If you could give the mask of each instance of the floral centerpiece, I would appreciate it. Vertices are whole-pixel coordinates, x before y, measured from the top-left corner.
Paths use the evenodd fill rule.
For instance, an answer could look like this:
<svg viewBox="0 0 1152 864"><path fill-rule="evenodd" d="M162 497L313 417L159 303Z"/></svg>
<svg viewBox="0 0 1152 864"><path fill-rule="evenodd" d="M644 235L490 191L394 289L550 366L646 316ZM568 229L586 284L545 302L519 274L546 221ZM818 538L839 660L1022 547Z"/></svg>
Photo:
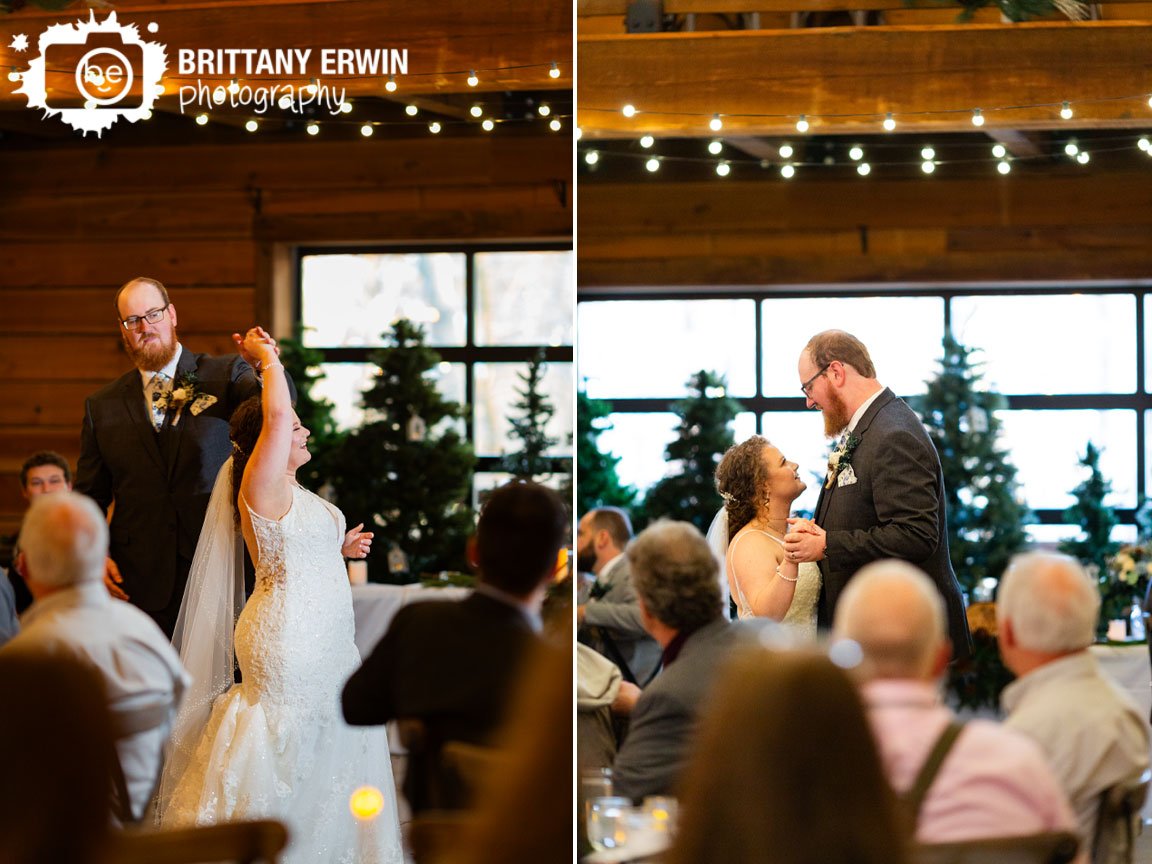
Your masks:
<svg viewBox="0 0 1152 864"><path fill-rule="evenodd" d="M1100 593L1102 601L1100 619L1104 627L1107 621L1126 617L1133 601L1142 604L1148 589L1149 580L1152 575L1152 542L1123 546L1108 560L1106 569L1098 575Z"/></svg>

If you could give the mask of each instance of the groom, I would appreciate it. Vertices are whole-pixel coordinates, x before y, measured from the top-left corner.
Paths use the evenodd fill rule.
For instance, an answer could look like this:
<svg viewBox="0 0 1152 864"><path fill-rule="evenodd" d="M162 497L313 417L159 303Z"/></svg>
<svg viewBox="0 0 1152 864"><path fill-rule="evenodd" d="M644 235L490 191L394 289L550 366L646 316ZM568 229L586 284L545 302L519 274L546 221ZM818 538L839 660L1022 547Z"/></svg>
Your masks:
<svg viewBox="0 0 1152 864"><path fill-rule="evenodd" d="M120 569L123 591L171 637L215 477L230 452L229 421L234 408L261 389L249 358L233 355L217 357L189 352L176 340L177 314L164 286L154 278L138 277L119 288L115 300L119 333L135 368L86 399L75 490L93 498L105 512L112 505L110 555Z"/></svg>
<svg viewBox="0 0 1152 864"><path fill-rule="evenodd" d="M818 561L823 581L817 619L822 628L830 627L839 595L853 575L865 565L878 559L900 559L911 563L928 573L946 602L951 643L957 660L970 655L971 648L964 605L949 556L944 487L940 459L918 416L879 381L867 349L854 335L832 329L813 336L799 358L798 373L808 407L822 410L826 436L841 438L829 461L828 473L817 502L814 521L793 519L785 543L786 554L798 562Z"/></svg>

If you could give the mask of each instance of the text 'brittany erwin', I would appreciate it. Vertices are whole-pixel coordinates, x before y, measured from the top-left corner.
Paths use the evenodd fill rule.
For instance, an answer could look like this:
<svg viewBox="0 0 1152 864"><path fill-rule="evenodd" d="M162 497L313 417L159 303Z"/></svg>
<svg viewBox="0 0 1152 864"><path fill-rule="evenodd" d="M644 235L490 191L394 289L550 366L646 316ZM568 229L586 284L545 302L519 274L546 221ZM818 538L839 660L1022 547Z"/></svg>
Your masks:
<svg viewBox="0 0 1152 864"><path fill-rule="evenodd" d="M311 49L274 49L227 48L223 49L179 49L178 54L178 75L229 75L233 76L274 75L405 75L408 69L408 50L388 48L325 48L315 52ZM309 69L309 63L314 54L318 55L318 69Z"/></svg>

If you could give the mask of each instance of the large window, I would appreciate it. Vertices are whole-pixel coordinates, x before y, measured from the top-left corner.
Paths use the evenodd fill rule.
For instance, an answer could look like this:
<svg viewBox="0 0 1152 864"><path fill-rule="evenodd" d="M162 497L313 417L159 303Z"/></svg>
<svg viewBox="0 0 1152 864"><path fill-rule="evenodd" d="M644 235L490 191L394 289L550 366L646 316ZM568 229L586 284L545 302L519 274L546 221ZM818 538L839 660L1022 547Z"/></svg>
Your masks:
<svg viewBox="0 0 1152 864"><path fill-rule="evenodd" d="M437 350L443 361L430 374L446 397L471 406L470 417L461 430L474 444L478 458L474 493L493 486L499 479L500 457L517 449L508 419L530 357L544 349L547 365L542 388L556 408L547 432L558 442L550 453L556 474L571 472L574 387L572 305L572 251L555 243L490 246L301 250L299 257L299 308L307 345L323 351L325 378L317 384L317 392L334 402L338 424L353 429L365 420L361 394L371 386L376 367L368 359L396 319L406 318L423 326L427 344Z"/></svg>
<svg viewBox="0 0 1152 864"><path fill-rule="evenodd" d="M814 508L828 447L818 412L807 411L799 390L796 361L809 336L821 330L840 327L860 337L869 347L881 381L902 396L920 395L937 370L947 329L971 349L988 385L1007 397L1002 412L1003 442L1017 468L1022 491L1037 520L1030 530L1035 540L1050 541L1075 533L1074 527L1060 525L1084 470L1077 463L1089 440L1103 449L1100 467L1113 486L1108 502L1126 524L1116 531L1120 538L1134 537L1134 510L1152 490L1152 468L1145 455L1152 431L1152 330L1146 324L1152 311L1152 291L1132 286L1053 287L1022 290L1004 288L849 290L834 295L797 291L730 291L693 294L591 294L578 298L578 373L590 396L610 402L614 427L600 438L602 446L622 458L617 469L624 481L646 489L667 472L662 450L673 437L676 419L669 411L691 373L704 368L727 375L730 393L748 409L736 422L737 441L756 431L772 439L805 472L810 488L796 503L798 510Z"/></svg>

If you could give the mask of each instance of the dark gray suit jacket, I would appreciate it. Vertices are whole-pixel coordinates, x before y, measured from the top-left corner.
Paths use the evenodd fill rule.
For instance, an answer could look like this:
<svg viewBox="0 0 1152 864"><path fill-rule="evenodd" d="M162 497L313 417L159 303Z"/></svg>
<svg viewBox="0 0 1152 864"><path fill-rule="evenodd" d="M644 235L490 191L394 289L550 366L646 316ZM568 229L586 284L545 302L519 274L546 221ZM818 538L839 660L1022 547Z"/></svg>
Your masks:
<svg viewBox="0 0 1152 864"><path fill-rule="evenodd" d="M643 685L650 679L660 661L661 648L644 629L635 592L632 586L629 566L626 556L620 555L597 579L606 586L606 591L597 599L587 601L584 622L585 626L603 628L615 644L638 684ZM607 656L605 647L593 643L592 647Z"/></svg>
<svg viewBox="0 0 1152 864"><path fill-rule="evenodd" d="M946 601L950 636L955 658L968 657L971 647L964 604L949 558L944 485L939 457L918 416L886 387L864 414L853 433L861 439L850 460L857 483L840 486L834 479L832 488L821 488L814 519L827 533L826 557L819 563L823 582L817 620L822 627L830 626L840 592L858 569L875 560L893 558L908 561L928 574Z"/></svg>
<svg viewBox="0 0 1152 864"><path fill-rule="evenodd" d="M134 604L146 611L162 610L183 595L188 565L193 557L216 474L230 453L229 420L236 406L261 391L254 371L238 355L210 356L183 349L177 366L176 381L189 372L198 377L197 391L215 396L218 401L194 417L186 405L176 426L157 433L145 407L141 374L135 368L86 399L75 490L91 497L105 510L116 502L110 527L110 555L123 575L123 587Z"/></svg>
<svg viewBox="0 0 1152 864"><path fill-rule="evenodd" d="M638 800L649 795L674 795L684 765L689 755L699 717L707 702L707 695L718 675L718 670L735 644L737 629L724 619L718 619L689 636L675 659L643 691L633 711L627 736L613 764L614 793Z"/></svg>

